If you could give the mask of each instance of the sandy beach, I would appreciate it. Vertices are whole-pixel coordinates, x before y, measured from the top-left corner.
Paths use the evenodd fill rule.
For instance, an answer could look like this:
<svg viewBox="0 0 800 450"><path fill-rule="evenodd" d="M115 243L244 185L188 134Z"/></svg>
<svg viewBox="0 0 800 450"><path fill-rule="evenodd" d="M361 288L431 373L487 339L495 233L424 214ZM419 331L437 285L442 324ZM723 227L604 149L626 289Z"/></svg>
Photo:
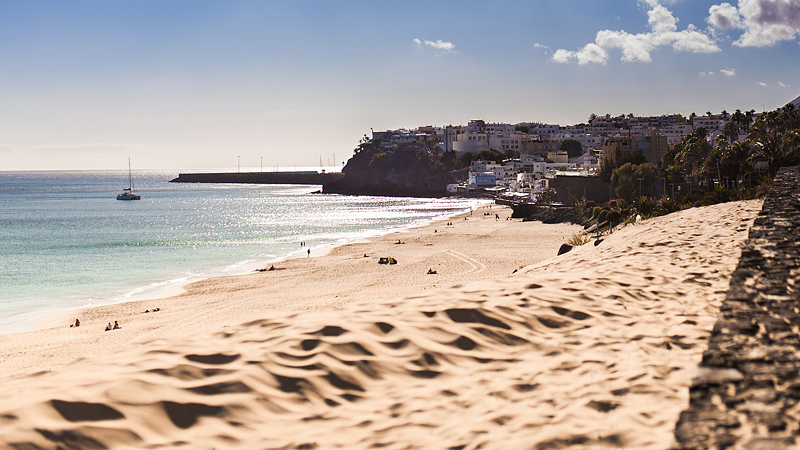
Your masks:
<svg viewBox="0 0 800 450"><path fill-rule="evenodd" d="M507 219L511 214L510 208L492 204L452 218L335 248L312 249L310 256L274 263L275 270L240 276L210 278L170 291L171 297L123 303L52 314L36 320L37 330L0 336L0 349L7 358L0 367L0 379L51 369L74 360L106 354L122 345L162 339L168 340L214 331L253 320L280 317L298 313L338 309L350 304L376 301L421 294L430 289L504 277L521 267L547 260L557 254L558 247L583 228L570 225L551 225ZM102 333L108 323L118 321L122 328L111 333ZM380 257L395 257L398 265L378 265ZM76 318L80 320L81 328L69 329ZM429 269L437 270L437 275L427 275ZM158 312L144 313L155 308Z"/></svg>
<svg viewBox="0 0 800 450"><path fill-rule="evenodd" d="M598 447L670 448L678 415L688 405L688 388L753 220L762 203L745 201L692 209L630 225L604 237L600 245L586 244L556 258L556 250L581 227L504 220L511 212L499 206L417 228L275 264L275 270L197 282L175 297L94 308L51 317L37 331L1 336L3 392L0 403L0 448L262 448L266 449L385 448L476 449ZM105 323L116 319L123 329L104 332ZM392 256L397 265L378 265L378 258ZM79 316L81 328L68 327Z"/></svg>

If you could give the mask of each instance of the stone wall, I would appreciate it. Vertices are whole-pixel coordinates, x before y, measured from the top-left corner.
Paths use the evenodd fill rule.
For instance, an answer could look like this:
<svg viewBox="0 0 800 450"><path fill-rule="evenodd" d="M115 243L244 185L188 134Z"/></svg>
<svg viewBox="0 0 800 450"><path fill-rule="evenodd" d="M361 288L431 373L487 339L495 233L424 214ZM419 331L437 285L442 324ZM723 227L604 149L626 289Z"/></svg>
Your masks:
<svg viewBox="0 0 800 450"><path fill-rule="evenodd" d="M764 201L763 209L752 226L738 266L733 274L728 293L690 392L690 407L681 414L675 433L679 448L690 449L737 448L767 449L800 448L800 279L800 167L782 168Z"/></svg>
<svg viewBox="0 0 800 450"><path fill-rule="evenodd" d="M556 190L556 194L552 200L564 203L568 203L571 196L575 196L576 198L595 201L599 204L604 204L614 197L612 184L601 181L599 177L595 176L590 177L572 176L558 176L550 181L550 187Z"/></svg>

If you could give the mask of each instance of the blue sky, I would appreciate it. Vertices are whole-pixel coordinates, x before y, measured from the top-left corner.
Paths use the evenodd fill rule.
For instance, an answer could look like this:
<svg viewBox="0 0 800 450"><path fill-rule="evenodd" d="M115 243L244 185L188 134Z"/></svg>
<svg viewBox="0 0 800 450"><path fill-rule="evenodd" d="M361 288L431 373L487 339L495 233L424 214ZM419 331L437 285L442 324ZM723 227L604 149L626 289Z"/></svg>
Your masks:
<svg viewBox="0 0 800 450"><path fill-rule="evenodd" d="M348 159L361 136L375 130L426 125L465 124L471 119L514 123L528 121L567 124L584 122L591 113L680 114L776 108L800 95L800 0L683 0L401 1L219 1L185 0L88 1L2 0L0 4L0 170L124 169L130 155L136 168L194 169L247 167L308 166Z"/></svg>

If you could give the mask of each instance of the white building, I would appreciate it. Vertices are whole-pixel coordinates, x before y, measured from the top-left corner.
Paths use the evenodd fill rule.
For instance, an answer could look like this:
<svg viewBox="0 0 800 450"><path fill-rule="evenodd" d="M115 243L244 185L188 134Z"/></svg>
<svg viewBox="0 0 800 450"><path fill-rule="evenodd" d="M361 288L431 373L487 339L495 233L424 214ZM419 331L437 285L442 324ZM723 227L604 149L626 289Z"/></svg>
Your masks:
<svg viewBox="0 0 800 450"><path fill-rule="evenodd" d="M543 174L545 170L546 161L540 157L528 154L520 154L520 162L523 167L521 171L528 173L534 173Z"/></svg>
<svg viewBox="0 0 800 450"><path fill-rule="evenodd" d="M481 132L475 132L467 131L456 135L455 139L452 143L452 150L455 151L457 156L460 156L469 152L473 154L477 154L483 151L490 149L488 137L488 134Z"/></svg>
<svg viewBox="0 0 800 450"><path fill-rule="evenodd" d="M673 145L680 142L686 135L690 134L693 130L691 125L687 124L673 124L667 126L661 130L662 134L667 137L668 144Z"/></svg>
<svg viewBox="0 0 800 450"><path fill-rule="evenodd" d="M475 160L470 162L470 171L477 172L490 172L497 168L501 167L500 165L492 161Z"/></svg>
<svg viewBox="0 0 800 450"><path fill-rule="evenodd" d="M699 127L703 127L709 131L714 130L721 130L725 123L729 122L728 118L712 115L710 116L695 117L693 120L693 124L695 128Z"/></svg>
<svg viewBox="0 0 800 450"><path fill-rule="evenodd" d="M479 172L469 171L468 180L468 186L473 187L493 187L497 185L497 179L496 175L492 172Z"/></svg>
<svg viewBox="0 0 800 450"><path fill-rule="evenodd" d="M606 138L602 136L589 134L582 134L560 133L551 137L551 140L561 143L566 140L575 140L581 143L584 150L603 148Z"/></svg>
<svg viewBox="0 0 800 450"><path fill-rule="evenodd" d="M538 123L522 123L518 125L523 125L529 127L529 134L539 136L549 136L555 134L559 132L559 125L554 125Z"/></svg>
<svg viewBox="0 0 800 450"><path fill-rule="evenodd" d="M505 152L511 150L519 152L522 147L522 136L518 133L503 133L499 134L489 134L489 147L494 150Z"/></svg>
<svg viewBox="0 0 800 450"><path fill-rule="evenodd" d="M503 123L491 123L486 125L486 131L491 134L505 134L514 133L516 130L516 125L509 124Z"/></svg>

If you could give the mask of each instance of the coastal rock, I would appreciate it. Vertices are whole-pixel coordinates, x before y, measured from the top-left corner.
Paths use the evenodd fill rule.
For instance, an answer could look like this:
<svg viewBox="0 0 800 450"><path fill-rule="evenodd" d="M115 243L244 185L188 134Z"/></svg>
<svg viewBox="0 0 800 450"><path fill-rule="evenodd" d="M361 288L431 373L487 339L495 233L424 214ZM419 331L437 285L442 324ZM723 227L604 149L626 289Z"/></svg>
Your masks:
<svg viewBox="0 0 800 450"><path fill-rule="evenodd" d="M446 170L437 156L433 155L421 144L410 143L396 148L386 149L373 145L362 146L347 163L343 169L344 178L324 185L323 192L356 195L407 196L420 197L439 197L447 195L447 185L456 181L453 175Z"/></svg>

